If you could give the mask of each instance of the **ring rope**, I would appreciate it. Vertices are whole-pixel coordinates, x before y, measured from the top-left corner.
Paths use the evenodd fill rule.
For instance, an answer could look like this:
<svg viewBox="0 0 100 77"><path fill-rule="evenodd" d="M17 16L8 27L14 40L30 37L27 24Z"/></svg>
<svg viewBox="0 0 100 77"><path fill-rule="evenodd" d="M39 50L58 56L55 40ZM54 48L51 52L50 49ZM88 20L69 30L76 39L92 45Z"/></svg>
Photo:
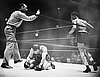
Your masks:
<svg viewBox="0 0 100 77"><path fill-rule="evenodd" d="M73 39L77 37L66 37L64 38L56 38L44 39L39 39L27 40L16 40L19 41L28 41L26 42L31 41L33 41L31 42L36 41L44 41L57 40L62 40L69 39Z"/></svg>
<svg viewBox="0 0 100 77"><path fill-rule="evenodd" d="M40 44L49 45L61 47L72 48L76 48L74 49L80 48L84 48L82 47L73 46L65 45L61 45L48 43L40 42L36 42L24 41L24 43L33 43L31 44L35 43ZM84 47L85 49L89 49L96 50L96 48L92 48Z"/></svg>
<svg viewBox="0 0 100 77"><path fill-rule="evenodd" d="M76 48L78 47L74 46L62 45L54 44L41 42L34 42L26 41L22 41L25 43L33 43L42 44L55 46L64 47L66 47L73 48L71 47Z"/></svg>
<svg viewBox="0 0 100 77"><path fill-rule="evenodd" d="M82 4L78 2L71 0L70 0L72 3L80 5L88 8L96 11L100 11L96 9L95 9L85 5L86 4Z"/></svg>
<svg viewBox="0 0 100 77"><path fill-rule="evenodd" d="M49 50L47 51L54 52L77 52L79 50ZM20 49L20 51L26 51L24 52L31 50L29 49ZM90 52L95 52L93 51L92 51Z"/></svg>
<svg viewBox="0 0 100 77"><path fill-rule="evenodd" d="M16 34L29 33L37 32L50 30L59 29L67 27L65 28L70 27L73 25L69 25L67 26L56 27L50 28L42 29L29 31L20 32L16 33Z"/></svg>
<svg viewBox="0 0 100 77"><path fill-rule="evenodd" d="M33 43L36 43L36 44L44 44L44 45L57 46L57 47L75 48L75 49L82 48L82 47L77 47L77 46L70 46L70 45L58 45L58 44L44 43L44 42L36 42L31 40L17 40L17 41L14 41L14 42L31 43L33 44ZM97 48L88 48L88 47L83 47L90 50L100 50L100 49ZM72 37L73 39L74 37ZM56 40L56 37L55 40ZM63 38L60 38L63 39ZM65 39L65 38L64 39ZM43 39L42 39L43 40ZM44 39L45 40L45 39ZM12 42L13 42L13 41Z"/></svg>
<svg viewBox="0 0 100 77"><path fill-rule="evenodd" d="M50 51L55 51L62 52L60 51L67 52L65 51L70 52L74 52L79 50L47 50ZM31 49L19 49L22 51L29 51Z"/></svg>
<svg viewBox="0 0 100 77"><path fill-rule="evenodd" d="M50 19L52 19L58 21L64 22L69 24L73 23L72 22L59 19L52 17L41 14L40 16Z"/></svg>

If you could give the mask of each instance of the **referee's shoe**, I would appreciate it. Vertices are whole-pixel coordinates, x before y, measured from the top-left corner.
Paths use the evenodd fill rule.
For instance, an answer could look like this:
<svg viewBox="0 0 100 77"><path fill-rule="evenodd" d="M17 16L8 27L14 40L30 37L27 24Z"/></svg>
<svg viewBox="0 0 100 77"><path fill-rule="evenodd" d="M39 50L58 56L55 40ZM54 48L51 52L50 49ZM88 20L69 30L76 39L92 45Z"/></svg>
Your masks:
<svg viewBox="0 0 100 77"><path fill-rule="evenodd" d="M9 69L14 68L10 66L5 63L2 63L1 67L4 68L5 68Z"/></svg>

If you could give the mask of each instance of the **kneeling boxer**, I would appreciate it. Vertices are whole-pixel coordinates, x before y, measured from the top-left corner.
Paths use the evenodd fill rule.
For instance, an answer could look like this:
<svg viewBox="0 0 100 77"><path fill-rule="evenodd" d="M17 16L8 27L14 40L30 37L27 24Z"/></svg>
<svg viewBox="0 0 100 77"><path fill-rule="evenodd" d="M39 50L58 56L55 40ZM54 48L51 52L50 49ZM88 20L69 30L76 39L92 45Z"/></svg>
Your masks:
<svg viewBox="0 0 100 77"><path fill-rule="evenodd" d="M39 45L35 44L34 44L32 48L31 47L30 52L25 63L24 64L25 69L26 68L33 69L38 65L40 64L42 57L42 56L39 50Z"/></svg>

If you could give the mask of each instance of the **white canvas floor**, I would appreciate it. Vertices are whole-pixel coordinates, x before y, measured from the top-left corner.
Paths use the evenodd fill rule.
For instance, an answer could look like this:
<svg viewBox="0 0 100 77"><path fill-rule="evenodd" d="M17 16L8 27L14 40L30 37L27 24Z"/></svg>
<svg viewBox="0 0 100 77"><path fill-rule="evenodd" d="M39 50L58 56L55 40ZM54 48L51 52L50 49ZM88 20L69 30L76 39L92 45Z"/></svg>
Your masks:
<svg viewBox="0 0 100 77"><path fill-rule="evenodd" d="M30 70L24 69L23 64L25 61L24 59L23 62L15 64L14 65L13 60L10 60L10 65L13 66L13 69L8 69L2 68L0 67L0 77L100 77L98 76L100 71L100 67L97 68L99 68L98 71L93 71L93 67L91 65L90 67L92 71L89 73L84 73L81 71L85 70L85 66L80 64L75 64L63 63L59 63L55 62L52 64L55 64L56 68L57 69L49 70L44 70L40 71ZM2 60L2 59L0 59L0 64L1 66Z"/></svg>

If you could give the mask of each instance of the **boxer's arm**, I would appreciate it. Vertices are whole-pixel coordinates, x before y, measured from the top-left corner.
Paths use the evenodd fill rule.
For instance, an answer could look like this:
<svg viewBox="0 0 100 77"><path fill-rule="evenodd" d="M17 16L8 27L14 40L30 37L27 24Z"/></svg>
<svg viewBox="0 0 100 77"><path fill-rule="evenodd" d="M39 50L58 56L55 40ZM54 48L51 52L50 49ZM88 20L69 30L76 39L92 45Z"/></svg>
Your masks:
<svg viewBox="0 0 100 77"><path fill-rule="evenodd" d="M72 24L73 24L71 29L68 34L69 35L70 35L75 31L77 24L76 26L77 22L77 19L73 20L72 19Z"/></svg>
<svg viewBox="0 0 100 77"><path fill-rule="evenodd" d="M34 20L39 16L35 15L27 16L25 13L19 12L18 14L19 18L25 21L32 21Z"/></svg>
<svg viewBox="0 0 100 77"><path fill-rule="evenodd" d="M73 25L72 29L69 31L69 34L71 34L75 31L76 27L76 25Z"/></svg>
<svg viewBox="0 0 100 77"><path fill-rule="evenodd" d="M46 58L47 53L42 53L42 58L40 64L39 63L40 66L43 65Z"/></svg>
<svg viewBox="0 0 100 77"><path fill-rule="evenodd" d="M33 48L31 48L29 54L27 58L27 62L28 61L31 59L34 52Z"/></svg>
<svg viewBox="0 0 100 77"><path fill-rule="evenodd" d="M92 25L87 22L85 22L85 24L92 28L94 28Z"/></svg>
<svg viewBox="0 0 100 77"><path fill-rule="evenodd" d="M90 26L88 27L94 28L91 24L84 20L80 19L79 21L81 21L83 25Z"/></svg>

